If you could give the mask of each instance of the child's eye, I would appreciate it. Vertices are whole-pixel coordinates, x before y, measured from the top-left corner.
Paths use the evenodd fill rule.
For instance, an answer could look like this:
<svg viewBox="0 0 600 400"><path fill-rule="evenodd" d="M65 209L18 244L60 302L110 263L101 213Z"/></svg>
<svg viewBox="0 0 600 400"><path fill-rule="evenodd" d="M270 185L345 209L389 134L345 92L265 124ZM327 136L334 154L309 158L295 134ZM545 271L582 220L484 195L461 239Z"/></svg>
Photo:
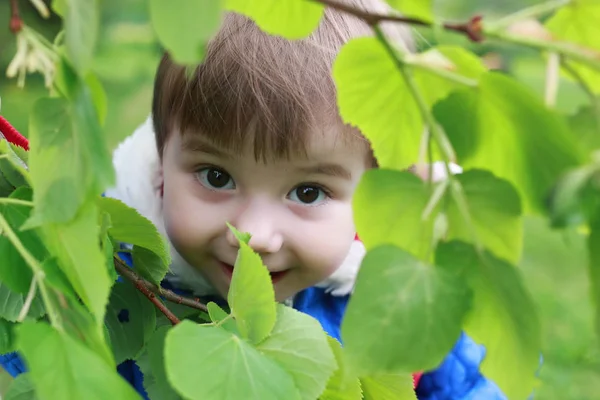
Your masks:
<svg viewBox="0 0 600 400"><path fill-rule="evenodd" d="M202 185L209 189L228 190L235 189L236 185L231 176L225 171L219 168L213 167L208 167L198 170L197 175L198 179Z"/></svg>
<svg viewBox="0 0 600 400"><path fill-rule="evenodd" d="M329 197L325 190L317 186L311 185L302 185L295 188L288 194L288 198L293 201L308 205L316 205L321 203Z"/></svg>

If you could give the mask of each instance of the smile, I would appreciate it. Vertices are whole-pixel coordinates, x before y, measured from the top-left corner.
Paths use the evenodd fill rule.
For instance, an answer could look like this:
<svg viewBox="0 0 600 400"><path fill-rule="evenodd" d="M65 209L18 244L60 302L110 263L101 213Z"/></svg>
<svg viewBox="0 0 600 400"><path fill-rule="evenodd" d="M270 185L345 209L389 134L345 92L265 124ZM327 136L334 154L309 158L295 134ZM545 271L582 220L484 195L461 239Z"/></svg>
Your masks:
<svg viewBox="0 0 600 400"><path fill-rule="evenodd" d="M281 271L277 271L273 272L269 271L270 277L271 275L271 280L273 284L277 283L280 280L287 274L289 270L285 270ZM234 268L232 265L222 262L218 261L221 268L224 272L226 276L230 279L232 278Z"/></svg>

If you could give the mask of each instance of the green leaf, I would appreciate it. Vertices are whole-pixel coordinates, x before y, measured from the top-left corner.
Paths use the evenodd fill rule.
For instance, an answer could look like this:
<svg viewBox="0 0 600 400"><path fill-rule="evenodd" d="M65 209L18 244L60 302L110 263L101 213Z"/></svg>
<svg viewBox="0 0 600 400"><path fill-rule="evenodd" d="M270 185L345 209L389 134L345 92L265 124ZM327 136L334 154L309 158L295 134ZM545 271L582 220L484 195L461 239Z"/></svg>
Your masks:
<svg viewBox="0 0 600 400"><path fill-rule="evenodd" d="M433 21L433 0L387 0L388 3L397 10L400 11L402 15L409 17L417 18L421 19L425 21Z"/></svg>
<svg viewBox="0 0 600 400"><path fill-rule="evenodd" d="M91 72L86 75L85 82L90 92L91 96L100 124L103 125L106 119L108 106L107 101L107 95L98 76Z"/></svg>
<svg viewBox="0 0 600 400"><path fill-rule="evenodd" d="M273 361L236 336L220 328L195 324L189 321L182 321L167 334L165 342L165 362L167 377L175 389L184 397L191 400L245 399L277 400L282 399L299 399L293 380L286 371ZM203 382L200 391L198 381Z"/></svg>
<svg viewBox="0 0 600 400"><path fill-rule="evenodd" d="M112 283L118 279L118 275L115 269L114 262L114 247L111 239L109 236L108 231L111 226L111 222L109 213L104 212L100 212L100 237L102 241L101 245L103 253L105 258L107 270Z"/></svg>
<svg viewBox="0 0 600 400"><path fill-rule="evenodd" d="M63 400L95 399L102 400L112 398L138 400L139 396L131 386L117 372L113 365L108 364L96 354L68 335L59 332L45 323L39 322L26 322L17 328L17 339L18 347L22 353L30 371L30 376L40 400L49 399L56 399L57 392Z"/></svg>
<svg viewBox="0 0 600 400"><path fill-rule="evenodd" d="M292 0L283 2L278 0L267 0L250 4L247 0L225 0L225 9L241 13L253 19L262 30L270 34L282 36L288 39L298 39L303 38L309 35L317 28L324 13L324 9L323 5L311 1L299 0Z"/></svg>
<svg viewBox="0 0 600 400"><path fill-rule="evenodd" d="M65 42L67 55L77 71L83 74L88 71L92 60L96 45L98 35L99 23L99 6L97 0L65 0L64 15Z"/></svg>
<svg viewBox="0 0 600 400"><path fill-rule="evenodd" d="M193 1L179 0L167 2L160 0L150 0L149 5L152 24L160 42L170 53L178 64L196 64L203 60L205 45L219 27L221 22L221 1L211 0L197 0Z"/></svg>
<svg viewBox="0 0 600 400"><path fill-rule="evenodd" d="M577 140L583 152L587 152L600 149L600 108L592 106L581 107L577 113L569 117L568 122L572 132L576 134Z"/></svg>
<svg viewBox="0 0 600 400"><path fill-rule="evenodd" d="M471 305L471 294L461 275L455 272L426 264L399 248L389 245L384 245L369 251L361 264L355 289L342 324L342 336L348 361L359 376L386 373L412 372L432 369L438 365L454 345L460 334L463 320Z"/></svg>
<svg viewBox="0 0 600 400"><path fill-rule="evenodd" d="M591 297L595 312L594 319L596 334L600 337L600 219L596 218L591 224L591 230L588 239L589 261L589 277Z"/></svg>
<svg viewBox="0 0 600 400"><path fill-rule="evenodd" d="M353 212L355 224L359 235L368 251L382 244L393 244L417 256L423 257L431 247L434 218L431 216L424 221L422 215L431 194L431 189L412 173L381 169L373 169L367 171L362 177L353 196Z"/></svg>
<svg viewBox="0 0 600 400"><path fill-rule="evenodd" d="M34 191L34 214L26 225L30 227L49 222L63 223L72 220L84 202L92 196L100 195L107 186L111 185L114 179L114 171L110 155L105 145L92 101L86 88L78 84L72 104L60 98L42 98L34 104L30 121L30 137L31 143L30 158L31 178Z"/></svg>
<svg viewBox="0 0 600 400"><path fill-rule="evenodd" d="M328 380L336 368L336 362L325 333L317 320L282 304L277 305L277 321L270 336L258 345L257 349L275 361L286 371L291 375L302 399L309 400L316 399L324 390Z"/></svg>
<svg viewBox="0 0 600 400"><path fill-rule="evenodd" d="M14 188L26 185L29 174L25 168L25 163L12 149L8 141L4 139L0 139L0 155L5 155L8 157L0 159L0 175Z"/></svg>
<svg viewBox="0 0 600 400"><path fill-rule="evenodd" d="M596 0L579 0L571 2L557 11L545 24L546 28L557 38L569 42L589 48L591 56L600 57L600 45L597 40L600 35L600 26L597 21L600 20L600 3ZM584 80L589 84L596 93L600 94L600 72L586 66L577 65L576 69Z"/></svg>
<svg viewBox="0 0 600 400"><path fill-rule="evenodd" d="M16 322L22 308L24 304L26 295L19 293L12 292L5 284L0 283L0 317L11 322ZM45 313L43 302L38 293L34 298L34 299L29 310L28 317L36 319L44 315Z"/></svg>
<svg viewBox="0 0 600 400"><path fill-rule="evenodd" d="M98 215L95 203L91 202L84 205L75 219L67 224L47 224L42 227L44 242L51 253L55 255L61 269L84 303L94 316L99 326L103 323L106 306L109 296L112 282L106 267L106 261L100 245L99 234L100 229L97 223Z"/></svg>
<svg viewBox="0 0 600 400"><path fill-rule="evenodd" d="M397 67L382 45L374 38L359 38L349 41L341 50L333 66L333 75L336 83L339 109L344 122L357 126L370 142L380 167L402 170L417 161L423 125L419 111Z"/></svg>
<svg viewBox="0 0 600 400"><path fill-rule="evenodd" d="M178 400L180 397L169 384L166 373L164 359L164 354L165 338L172 326L162 326L153 333L148 343L147 348L148 363L147 368L143 368L144 378L144 386L148 393L151 399L162 400ZM150 382L146 377L151 377Z"/></svg>
<svg viewBox="0 0 600 400"><path fill-rule="evenodd" d="M514 80L496 73L487 73L481 79L478 92L466 91L454 93L434 107L434 114L445 130L456 152L459 164L465 168L479 168L489 170L498 177L507 180L517 188L523 200L524 212L541 211L544 207L543 201L559 175L569 168L578 164L582 159L564 120L544 106L539 99Z"/></svg>
<svg viewBox="0 0 600 400"><path fill-rule="evenodd" d="M110 215L111 225L108 231L109 235L115 240L144 248L156 254L159 258L159 262L141 249L137 249L137 258L141 260L139 266L134 260L134 267L146 278L157 284L161 282L168 270L171 260L169 250L166 241L158 231L155 225L133 208L128 206L119 200L106 197L99 198L100 209ZM134 257L136 257L136 252L134 247Z"/></svg>
<svg viewBox="0 0 600 400"><path fill-rule="evenodd" d="M403 375L385 374L384 375L370 376L362 378L361 383L365 400L416 400L417 398L413 386L413 380L410 374Z"/></svg>
<svg viewBox="0 0 600 400"><path fill-rule="evenodd" d="M258 343L268 336L275 324L276 318L276 307L274 291L269 272L262 262L260 256L251 249L243 240L239 240L239 249L234 267L233 274L227 300L238 326L239 331L244 338L248 338L253 343Z"/></svg>
<svg viewBox="0 0 600 400"><path fill-rule="evenodd" d="M110 337L113 352L116 363L119 364L127 359L134 359L142 349L154 331L156 324L156 319L153 304L132 285L127 282L114 284L111 294L106 314L106 323Z"/></svg>
<svg viewBox="0 0 600 400"><path fill-rule="evenodd" d="M494 256L488 252L479 255L472 246L456 241L439 245L436 254L436 263L447 270L462 271L474 293L473 306L464 326L466 332L476 342L486 347L486 357L481 366L481 373L496 383L508 398L527 398L534 388L541 351L541 330L536 308L526 288L516 267Z"/></svg>
<svg viewBox="0 0 600 400"><path fill-rule="evenodd" d="M489 250L497 256L505 259L512 263L517 263L521 256L523 233L523 223L521 215L521 205L519 195L509 182L495 177L490 172L481 170L471 170L455 176L463 190L469 208L468 210L479 241ZM468 242L473 240L471 231L455 201L449 201L446 210L449 224L448 239L458 239Z"/></svg>
<svg viewBox="0 0 600 400"><path fill-rule="evenodd" d="M3 397L4 400L37 400L38 398L35 392L35 388L32 383L30 379L29 373L22 373L15 378L11 383L7 391Z"/></svg>
<svg viewBox="0 0 600 400"><path fill-rule="evenodd" d="M75 299L69 296L61 296L52 291L50 293L51 300L59 312L65 332L70 335L73 339L79 341L101 357L110 365L115 365L114 357L105 339L105 325L98 326L94 318L81 303L80 299ZM110 339L107 332L106 336Z"/></svg>
<svg viewBox="0 0 600 400"><path fill-rule="evenodd" d="M331 349L333 352L337 364L337 368L327 383L325 391L319 396L319 400L363 400L361 387L359 379L354 377L351 379L346 380L346 374L348 373L343 351L340 343L335 338L327 337Z"/></svg>
<svg viewBox="0 0 600 400"><path fill-rule="evenodd" d="M245 243L248 244L251 238L251 234L246 232L241 232L237 230L234 226L227 222L226 224L227 226L232 232L237 240Z"/></svg>
<svg viewBox="0 0 600 400"><path fill-rule="evenodd" d="M27 293L31 284L33 277L33 272L29 266L9 239L5 235L0 235L0 280L12 290L19 293ZM39 260L45 255L45 249L35 231L21 231L20 228L27 219L31 211L31 207L23 205L13 204L4 204L0 203L0 214L6 221L25 249L31 253L33 257ZM19 188L8 197L12 199L27 200L31 200L31 190L26 188Z"/></svg>
<svg viewBox="0 0 600 400"><path fill-rule="evenodd" d="M165 264L164 259L157 254L143 247L135 245L132 250L133 264L134 269L143 277L152 282L159 285L168 271L168 266L171 264Z"/></svg>
<svg viewBox="0 0 600 400"><path fill-rule="evenodd" d="M0 354L5 354L14 351L14 334L13 332L15 324L4 319L0 318Z"/></svg>
<svg viewBox="0 0 600 400"><path fill-rule="evenodd" d="M345 122L359 127L361 131L371 143L380 167L402 170L418 161L421 144L421 136L424 126L420 112L396 64L381 43L375 38L359 38L350 41L342 48L333 66L333 75L336 82L340 114ZM437 66L437 60L441 57L447 61L454 72L468 78L477 79L486 69L474 54L456 47L445 46L432 49L422 54L405 56L407 64L425 65L430 69L446 69L445 63L442 67ZM415 68L415 78L421 88L422 95L430 105L447 96L458 87L456 83L444 79L423 68ZM437 158L438 151L435 145L431 147L433 156Z"/></svg>
<svg viewBox="0 0 600 400"><path fill-rule="evenodd" d="M575 226L583 224L590 220L592 220L600 208L600 185L597 178L600 177L600 164L590 164L570 171L559 179L549 199L549 204L552 227L565 227L571 225Z"/></svg>
<svg viewBox="0 0 600 400"><path fill-rule="evenodd" d="M240 334L234 319L229 316L231 315L226 312L214 302L209 302L207 305L208 310L211 321L217 323L224 329L239 336Z"/></svg>

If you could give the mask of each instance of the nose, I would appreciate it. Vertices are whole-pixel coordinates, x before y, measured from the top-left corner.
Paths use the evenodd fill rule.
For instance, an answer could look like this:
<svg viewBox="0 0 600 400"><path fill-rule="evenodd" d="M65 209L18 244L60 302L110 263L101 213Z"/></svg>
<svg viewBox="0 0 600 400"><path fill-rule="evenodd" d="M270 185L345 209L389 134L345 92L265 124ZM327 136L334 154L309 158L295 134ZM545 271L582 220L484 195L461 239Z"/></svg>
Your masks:
<svg viewBox="0 0 600 400"><path fill-rule="evenodd" d="M230 222L239 232L246 232L252 235L248 245L255 251L260 254L275 253L280 250L283 244L283 237L281 233L277 219L274 215L273 208L265 201L254 201L246 204L240 209L235 218ZM227 239L230 245L235 247L239 247L239 243L231 231L227 228Z"/></svg>

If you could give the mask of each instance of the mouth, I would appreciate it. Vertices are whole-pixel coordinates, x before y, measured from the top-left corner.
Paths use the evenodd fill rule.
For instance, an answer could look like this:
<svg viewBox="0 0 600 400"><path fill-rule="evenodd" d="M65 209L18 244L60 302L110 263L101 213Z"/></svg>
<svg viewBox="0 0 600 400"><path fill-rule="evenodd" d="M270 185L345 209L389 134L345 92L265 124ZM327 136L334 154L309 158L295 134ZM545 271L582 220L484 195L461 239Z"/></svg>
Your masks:
<svg viewBox="0 0 600 400"><path fill-rule="evenodd" d="M282 271L269 271L272 283L274 284L280 280L287 274L289 270L284 270ZM230 279L232 278L234 267L231 265L223 262L219 262L221 268L224 272L226 276Z"/></svg>

